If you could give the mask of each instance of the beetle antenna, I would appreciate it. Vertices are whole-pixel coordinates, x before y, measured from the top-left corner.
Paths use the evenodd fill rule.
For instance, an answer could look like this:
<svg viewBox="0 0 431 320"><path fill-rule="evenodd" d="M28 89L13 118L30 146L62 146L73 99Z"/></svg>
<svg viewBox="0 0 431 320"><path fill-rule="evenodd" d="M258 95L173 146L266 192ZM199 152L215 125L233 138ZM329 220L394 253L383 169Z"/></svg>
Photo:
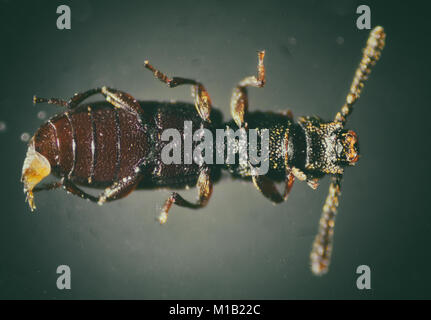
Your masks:
<svg viewBox="0 0 431 320"><path fill-rule="evenodd" d="M367 41L366 47L363 51L363 55L354 77L345 103L335 117L335 121L341 122L344 126L347 120L347 117L352 113L354 104L359 98L365 82L371 72L371 68L376 64L380 57L385 44L386 35L382 26L376 26L371 32Z"/></svg>
<svg viewBox="0 0 431 320"><path fill-rule="evenodd" d="M336 175L331 178L331 182L329 188L329 192L324 205L319 223L318 233L317 234L314 241L310 257L311 267L313 274L318 275L322 275L328 272L331 256L333 244L333 236L335 223L335 219L339 202L339 197L341 194L341 185L342 175Z"/></svg>
<svg viewBox="0 0 431 320"><path fill-rule="evenodd" d="M319 224L318 232L313 243L310 259L312 272L316 275L322 275L328 272L331 256L333 244L333 238L335 222L341 189L342 174L337 174L331 178L328 195L324 204ZM381 26L377 26L371 31L359 65L356 71L345 103L335 117L335 122L341 122L344 127L348 116L352 113L354 104L359 98L365 82L367 80L372 68L381 57L381 53L385 45L386 34Z"/></svg>

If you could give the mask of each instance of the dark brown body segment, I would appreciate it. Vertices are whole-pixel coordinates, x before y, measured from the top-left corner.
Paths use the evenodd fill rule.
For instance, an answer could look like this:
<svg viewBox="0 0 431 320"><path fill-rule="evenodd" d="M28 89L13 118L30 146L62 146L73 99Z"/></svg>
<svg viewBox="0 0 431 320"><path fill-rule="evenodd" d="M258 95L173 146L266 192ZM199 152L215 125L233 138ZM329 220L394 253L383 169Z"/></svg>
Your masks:
<svg viewBox="0 0 431 320"><path fill-rule="evenodd" d="M93 139L92 118L90 113L85 109L79 108L75 112L71 112L70 115L71 122L74 129L74 135L72 145L69 146L69 150L73 150L75 157L75 165L73 170L69 175L72 180L80 184L85 184L91 176L92 167L94 166L93 157L91 146Z"/></svg>
<svg viewBox="0 0 431 320"><path fill-rule="evenodd" d="M156 131L155 135L159 137L155 147L155 152L158 156L156 157L152 174L153 184L160 186L171 186L194 185L199 175L200 166L194 162L190 164L163 164L161 157L161 153L163 149L170 141L162 141L160 137L166 128L172 128L178 130L181 136L181 146L185 146L184 127L186 121L192 122L193 132L200 128L201 124L205 128L210 129L208 124L202 122L195 109L187 106L176 105L175 107L162 105L154 111L153 117ZM181 149L181 159L184 160L184 155L185 151L183 147ZM197 142L192 142L192 150L196 147Z"/></svg>
<svg viewBox="0 0 431 320"><path fill-rule="evenodd" d="M59 150L59 165L57 169L62 177L68 174L72 171L74 164L74 153L71 147L73 139L73 130L71 121L69 117L65 114L60 116L53 122L51 121L56 130L55 130L58 138Z"/></svg>
<svg viewBox="0 0 431 320"><path fill-rule="evenodd" d="M53 175L60 177L65 177L78 184L95 187L106 187L118 180L134 175L141 162L145 160L148 155L148 136L138 116L122 109L116 108L106 103L96 103L92 105L83 105L54 117L39 128L35 135L35 149L46 156L51 165Z"/></svg>
<svg viewBox="0 0 431 320"><path fill-rule="evenodd" d="M119 129L119 125L116 119L118 116L118 109L111 108L107 109L103 108L97 108L92 111L92 113L94 140L95 149L93 163L93 179L98 182L107 183L111 181L116 181L118 177L120 149L119 148L121 138L119 134L123 131Z"/></svg>
<svg viewBox="0 0 431 320"><path fill-rule="evenodd" d="M53 124L52 119L45 123L39 128L35 134L34 138L35 146L35 150L45 156L49 162L53 171L59 172L61 167L60 162L60 158L58 145L59 143L56 130L56 126Z"/></svg>
<svg viewBox="0 0 431 320"><path fill-rule="evenodd" d="M118 113L118 127L116 128L119 139L119 149L120 153L117 159L118 163L117 168L119 178L135 175L135 169L144 162L149 161L150 151L150 135L146 128L143 127L142 123L138 120L136 115L120 109L116 109Z"/></svg>

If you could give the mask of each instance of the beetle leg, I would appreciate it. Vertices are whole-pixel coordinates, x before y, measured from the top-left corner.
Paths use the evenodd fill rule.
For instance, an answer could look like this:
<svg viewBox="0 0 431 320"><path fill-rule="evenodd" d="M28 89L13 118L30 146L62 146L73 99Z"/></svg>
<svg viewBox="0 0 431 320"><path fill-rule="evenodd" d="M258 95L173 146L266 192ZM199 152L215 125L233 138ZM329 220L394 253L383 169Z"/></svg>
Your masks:
<svg viewBox="0 0 431 320"><path fill-rule="evenodd" d="M110 187L106 188L102 194L98 197L96 201L99 205L103 205L105 202L110 201L116 200L122 198L126 196L134 190L137 186L140 180L138 175L134 176L131 176L123 178L118 181L113 183Z"/></svg>
<svg viewBox="0 0 431 320"><path fill-rule="evenodd" d="M198 191L198 198L196 202L190 202L186 200L174 191L166 201L158 218L158 220L161 224L165 224L167 221L169 211L172 205L175 204L179 206L185 207L193 209L198 209L206 206L212 194L213 184L211 180L208 168L202 168L196 184Z"/></svg>
<svg viewBox="0 0 431 320"><path fill-rule="evenodd" d="M33 102L34 104L41 103L45 103L57 105L63 107L69 108L69 104L68 101L56 98L45 98L37 97L36 95L34 96L33 97Z"/></svg>
<svg viewBox="0 0 431 320"><path fill-rule="evenodd" d="M68 192L81 198L88 200L92 202L97 202L98 200L98 198L94 196L89 194L82 190L78 187L71 181L63 178L62 181L62 187Z"/></svg>
<svg viewBox="0 0 431 320"><path fill-rule="evenodd" d="M106 188L104 192L98 197L89 194L84 191L78 187L71 181L67 179L63 178L58 182L48 183L41 186L33 188L33 192L37 192L51 190L59 188L63 188L68 192L81 198L97 203L101 205L106 202L116 200L126 196L135 189L139 181L138 176L133 177L128 177L123 179L118 182L113 183L110 187Z"/></svg>
<svg viewBox="0 0 431 320"><path fill-rule="evenodd" d="M51 183L45 184L41 186L35 187L31 190L27 190L27 195L26 200L29 204L31 211L34 211L36 208L34 201L34 193L41 191L47 191L59 188L63 187L62 186L62 182L53 182L55 183Z"/></svg>
<svg viewBox="0 0 431 320"><path fill-rule="evenodd" d="M315 275L321 275L328 272L333 244L333 237L335 221L335 217L337 213L337 209L339 202L339 197L341 193L341 175L332 177L329 188L329 192L325 202L319 224L318 232L315 238L310 256L311 267L312 271Z"/></svg>
<svg viewBox="0 0 431 320"><path fill-rule="evenodd" d="M285 188L283 197L284 201L287 201L289 195L292 187L295 180L295 178L291 171L290 173L289 171L285 180Z"/></svg>
<svg viewBox="0 0 431 320"><path fill-rule="evenodd" d="M284 192L282 196L276 187L274 182L265 176L252 174L252 180L255 186L264 196L270 200L275 203L280 203L287 200L292 187L295 180L295 176L294 171L291 167L288 162L288 131L286 131L283 141L284 146L283 147L284 158L285 172L285 181ZM290 118L292 118L291 113L289 111L285 114ZM248 165L251 166L251 164Z"/></svg>
<svg viewBox="0 0 431 320"><path fill-rule="evenodd" d="M194 99L196 109L200 117L205 121L210 122L210 115L212 104L209 94L205 87L200 83L194 80L178 77L169 78L169 77L160 71L155 68L146 60L144 63L145 68L149 69L157 79L164 83L168 84L168 87L173 88L182 85L192 85L192 96Z"/></svg>
<svg viewBox="0 0 431 320"><path fill-rule="evenodd" d="M306 181L307 179L307 175L301 170L295 167L292 167L292 172L295 177L296 178L301 181Z"/></svg>
<svg viewBox="0 0 431 320"><path fill-rule="evenodd" d="M60 181L56 182L48 183L46 183L40 186L35 187L33 190L34 194L36 192L44 191L47 191L57 189L62 187L63 185L64 184Z"/></svg>
<svg viewBox="0 0 431 320"><path fill-rule="evenodd" d="M238 127L246 126L244 119L245 115L248 111L248 98L247 87L251 86L260 88L265 85L265 69L263 63L265 51L258 51L258 76L250 76L245 78L241 81L233 91L230 104L232 118L233 118Z"/></svg>
<svg viewBox="0 0 431 320"><path fill-rule="evenodd" d="M43 185L39 187L35 187L32 192L36 192L45 191L61 188L62 188L68 192L81 198L89 200L93 202L97 202L98 198L87 193L82 190L78 187L71 181L65 178L62 178L61 180L57 182L49 183Z"/></svg>
<svg viewBox="0 0 431 320"><path fill-rule="evenodd" d="M295 179L294 175L291 172L286 175L284 191L283 195L278 191L274 181L263 175L257 176L252 176L252 180L256 188L267 198L272 202L277 204L287 200Z"/></svg>
<svg viewBox="0 0 431 320"><path fill-rule="evenodd" d="M93 95L97 94L101 94L105 96L106 100L111 103L114 107L121 108L127 111L131 112L135 114L142 114L143 111L139 103L130 94L111 88L107 88L106 86L102 86L104 87L91 89L82 93L77 93L68 101L56 98L43 98L35 96L33 98L33 103L45 103L52 104L72 109L76 107L86 99Z"/></svg>
<svg viewBox="0 0 431 320"><path fill-rule="evenodd" d="M107 101L115 107L123 109L132 113L139 114L137 115L143 114L143 110L137 100L129 94L121 91L103 86L101 89L101 93L105 96Z"/></svg>
<svg viewBox="0 0 431 320"><path fill-rule="evenodd" d="M79 188L72 182L63 178L59 181L50 183L43 184L42 186L35 187L32 191L32 201L33 199L33 193L39 192L42 191L47 191L56 189L61 188L65 189L68 192L81 198L89 200L93 202L97 202L98 198L91 195L85 192ZM31 205L32 211L36 207Z"/></svg>
<svg viewBox="0 0 431 320"><path fill-rule="evenodd" d="M253 183L256 188L267 198L274 203L279 203L283 202L283 198L279 191L277 189L274 182L270 179L263 175L259 176L252 176Z"/></svg>
<svg viewBox="0 0 431 320"><path fill-rule="evenodd" d="M32 191L33 193L43 191L47 191L62 188L68 192L81 198L89 200L93 202L97 202L98 198L87 193L82 190L69 180L63 178L59 181L45 184L41 186L35 187Z"/></svg>
<svg viewBox="0 0 431 320"><path fill-rule="evenodd" d="M71 109L75 108L77 106L86 99L91 96L100 93L102 93L102 88L94 88L81 93L77 93L71 98L68 101L56 98L43 98L35 96L33 98L33 103L45 103L52 104L64 107Z"/></svg>

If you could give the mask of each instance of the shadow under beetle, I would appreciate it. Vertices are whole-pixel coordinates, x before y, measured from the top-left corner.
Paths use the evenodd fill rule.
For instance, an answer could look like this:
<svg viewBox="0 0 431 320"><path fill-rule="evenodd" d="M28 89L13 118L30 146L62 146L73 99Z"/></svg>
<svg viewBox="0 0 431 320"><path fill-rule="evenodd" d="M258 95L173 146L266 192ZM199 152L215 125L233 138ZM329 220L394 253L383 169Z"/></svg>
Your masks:
<svg viewBox="0 0 431 320"><path fill-rule="evenodd" d="M100 204L122 198L137 188L180 187L196 184L198 195L197 201L191 203L176 192L172 193L163 206L159 221L165 224L170 208L174 204L194 209L204 207L210 199L214 182L224 168L234 176L244 179L251 179L258 190L275 204L286 201L295 179L307 182L313 189L317 188L319 179L327 174L331 175L331 182L311 254L311 268L314 275L328 272L332 247L333 230L344 168L355 164L359 157L358 137L355 132L345 129L346 120L351 113L372 67L380 57L386 38L383 27L377 27L371 32L345 102L333 121L327 122L317 117L301 117L294 123L291 111L279 113L248 111L247 87L263 87L265 83L264 51L258 52L258 75L243 78L235 88L231 100L231 121L223 123L219 112L213 110L210 96L202 84L193 80L177 77L170 78L145 61L145 67L151 71L157 79L165 83L171 88L183 85L191 85L195 108L188 104L138 101L127 93L114 89L103 87L76 94L68 101L53 98L49 99L34 97L34 103L44 102L65 107L67 111L53 117L40 127L30 141L22 172L22 180L31 210L35 209L33 192L62 188L73 194ZM168 142L160 139L164 129L175 128L184 136L184 121L191 121L194 128L204 128L213 132L217 129L244 129L247 135L250 129L269 129L269 171L264 175L257 175L249 163L218 164L165 164L161 159L161 152ZM92 196L78 186L105 188L99 196ZM102 94L106 100L88 104L81 103L94 94ZM51 173L60 179L56 182L35 187ZM284 181L284 192L280 193L274 183Z"/></svg>

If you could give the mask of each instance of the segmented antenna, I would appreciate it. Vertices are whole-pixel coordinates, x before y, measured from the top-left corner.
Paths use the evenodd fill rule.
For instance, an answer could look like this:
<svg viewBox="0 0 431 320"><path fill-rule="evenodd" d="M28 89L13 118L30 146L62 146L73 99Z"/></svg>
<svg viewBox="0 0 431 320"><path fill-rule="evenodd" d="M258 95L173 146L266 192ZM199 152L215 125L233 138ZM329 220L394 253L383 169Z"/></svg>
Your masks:
<svg viewBox="0 0 431 320"><path fill-rule="evenodd" d="M339 199L341 186L341 175L331 178L331 181L328 195L324 204L321 217L319 223L319 229L314 241L310 257L311 263L311 270L316 275L322 275L328 272L332 250L333 242L333 237L335 222L335 217L337 213L337 208L339 203Z"/></svg>
<svg viewBox="0 0 431 320"><path fill-rule="evenodd" d="M331 178L331 182L329 188L329 192L324 205L319 223L318 233L314 241L310 257L311 266L312 272L316 275L322 275L328 272L331 256L333 244L333 237L335 222L339 200L341 193L341 185L342 175L336 175ZM364 50L362 59L357 69L344 105L342 106L341 111L336 114L335 121L341 122L345 126L347 118L352 112L354 103L359 99L365 80L367 80L372 68L380 58L383 49L385 45L386 34L381 26L377 26L371 32Z"/></svg>
<svg viewBox="0 0 431 320"><path fill-rule="evenodd" d="M376 64L380 57L385 44L386 35L382 26L376 26L371 32L364 50L363 51L363 56L357 69L344 105L342 106L341 111L336 114L335 121L342 122L343 126L345 125L348 116L352 113L354 104L359 98L365 82L371 72L371 68Z"/></svg>

